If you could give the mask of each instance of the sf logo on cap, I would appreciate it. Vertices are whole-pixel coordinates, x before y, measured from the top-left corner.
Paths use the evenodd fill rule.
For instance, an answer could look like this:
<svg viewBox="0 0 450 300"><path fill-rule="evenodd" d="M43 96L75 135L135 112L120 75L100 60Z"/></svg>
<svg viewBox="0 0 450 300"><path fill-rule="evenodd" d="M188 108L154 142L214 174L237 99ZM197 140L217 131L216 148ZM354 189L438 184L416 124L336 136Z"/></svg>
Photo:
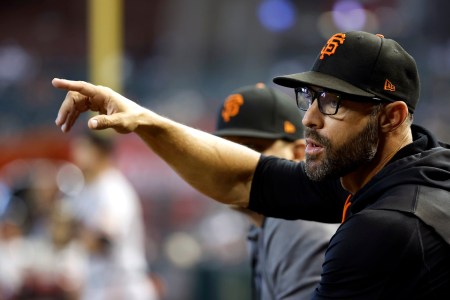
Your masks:
<svg viewBox="0 0 450 300"><path fill-rule="evenodd" d="M223 109L221 115L223 119L225 122L229 122L231 118L232 117L236 116L239 112L240 106L243 105L244 101L243 96L239 94L231 94L225 101Z"/></svg>
<svg viewBox="0 0 450 300"><path fill-rule="evenodd" d="M324 57L324 55L326 55L330 56L334 54L339 45L344 43L345 39L345 34L343 33L338 33L334 35L333 35L327 42L325 46L322 48L321 53L320 59L322 60Z"/></svg>

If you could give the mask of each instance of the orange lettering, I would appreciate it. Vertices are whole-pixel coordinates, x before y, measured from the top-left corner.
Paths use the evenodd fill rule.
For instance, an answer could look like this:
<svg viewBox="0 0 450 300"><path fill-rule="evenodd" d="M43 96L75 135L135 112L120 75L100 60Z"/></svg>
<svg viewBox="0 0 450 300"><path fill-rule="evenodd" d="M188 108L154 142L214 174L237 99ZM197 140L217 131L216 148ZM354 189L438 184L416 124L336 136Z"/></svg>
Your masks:
<svg viewBox="0 0 450 300"><path fill-rule="evenodd" d="M229 122L231 118L232 117L236 116L239 112L240 106L243 105L244 101L242 95L238 94L231 94L225 101L223 109L221 115L223 119L225 122Z"/></svg>
<svg viewBox="0 0 450 300"><path fill-rule="evenodd" d="M345 40L345 34L343 33L338 33L334 35L327 41L327 42L325 46L322 48L321 53L320 59L322 60L324 57L324 55L326 55L330 56L334 54L340 44L343 44Z"/></svg>

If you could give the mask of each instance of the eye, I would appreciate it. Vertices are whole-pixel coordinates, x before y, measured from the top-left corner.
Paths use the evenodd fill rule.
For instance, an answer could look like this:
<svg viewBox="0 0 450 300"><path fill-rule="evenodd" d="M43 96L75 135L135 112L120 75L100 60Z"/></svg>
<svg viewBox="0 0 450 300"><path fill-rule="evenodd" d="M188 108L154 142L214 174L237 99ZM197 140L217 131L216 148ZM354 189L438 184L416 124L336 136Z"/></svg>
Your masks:
<svg viewBox="0 0 450 300"><path fill-rule="evenodd" d="M313 93L310 89L303 87L305 88L301 88L300 91L301 96L308 100L311 100L313 97Z"/></svg>
<svg viewBox="0 0 450 300"><path fill-rule="evenodd" d="M322 104L324 106L326 106L334 109L338 107L340 99L340 96L337 95L332 93L327 92L323 91L325 92L321 92Z"/></svg>

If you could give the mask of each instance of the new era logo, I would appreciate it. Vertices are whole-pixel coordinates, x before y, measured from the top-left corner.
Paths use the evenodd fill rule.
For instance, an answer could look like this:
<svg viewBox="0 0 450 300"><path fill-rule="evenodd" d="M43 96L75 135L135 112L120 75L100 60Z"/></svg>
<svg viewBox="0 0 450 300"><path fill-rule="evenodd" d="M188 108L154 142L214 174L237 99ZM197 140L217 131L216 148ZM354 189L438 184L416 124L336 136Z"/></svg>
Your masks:
<svg viewBox="0 0 450 300"><path fill-rule="evenodd" d="M284 132L290 134L292 134L296 132L296 130L295 125L288 121L285 121L284 124Z"/></svg>
<svg viewBox="0 0 450 300"><path fill-rule="evenodd" d="M384 86L384 90L394 92L396 89L394 85L387 79L386 80Z"/></svg>

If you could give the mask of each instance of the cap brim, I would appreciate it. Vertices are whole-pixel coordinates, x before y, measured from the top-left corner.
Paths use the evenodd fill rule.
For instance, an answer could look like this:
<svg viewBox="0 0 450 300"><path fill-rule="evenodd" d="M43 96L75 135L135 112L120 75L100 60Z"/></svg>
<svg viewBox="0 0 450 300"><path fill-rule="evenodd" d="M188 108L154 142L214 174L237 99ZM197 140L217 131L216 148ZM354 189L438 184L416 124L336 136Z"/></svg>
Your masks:
<svg viewBox="0 0 450 300"><path fill-rule="evenodd" d="M347 94L360 96L365 97L374 97L375 95L356 87L353 85L347 82L332 76L323 73L312 71L308 71L306 72L276 77L273 80L273 82L279 85L291 88L299 87L305 85L312 85L325 88L331 90L338 91Z"/></svg>
<svg viewBox="0 0 450 300"><path fill-rule="evenodd" d="M281 134L274 133L270 133L253 130L230 129L224 129L222 130L218 130L213 133L214 135L222 137L234 136L239 137L261 138L272 139L276 139L287 138L285 135Z"/></svg>

